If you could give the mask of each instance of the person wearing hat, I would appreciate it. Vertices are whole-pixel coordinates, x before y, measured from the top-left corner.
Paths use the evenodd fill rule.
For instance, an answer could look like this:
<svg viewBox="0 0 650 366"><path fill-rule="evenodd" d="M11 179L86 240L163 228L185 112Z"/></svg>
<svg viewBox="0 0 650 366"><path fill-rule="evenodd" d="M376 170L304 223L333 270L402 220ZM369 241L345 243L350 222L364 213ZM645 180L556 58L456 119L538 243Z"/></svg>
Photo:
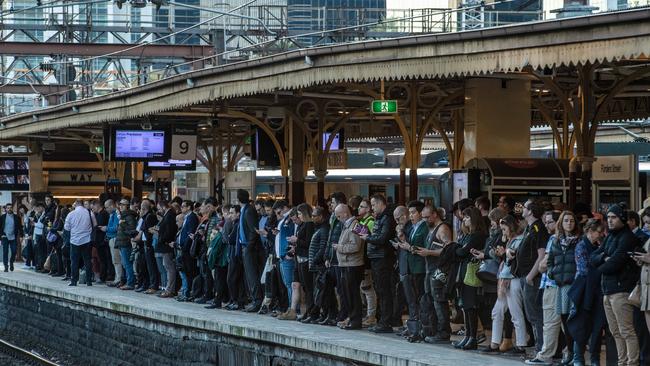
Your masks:
<svg viewBox="0 0 650 366"><path fill-rule="evenodd" d="M132 249L131 238L136 234L137 216L136 212L130 209L130 205L129 201L125 199L121 199L119 203L119 221L115 241L115 247L120 250L121 261L126 273L126 284L119 288L123 290L133 290L135 285L135 276L133 268L133 262L131 259L131 251Z"/></svg>
<svg viewBox="0 0 650 366"><path fill-rule="evenodd" d="M640 276L638 268L629 254L635 251L638 241L627 224L627 211L624 204L615 204L610 207L607 213L608 234L603 243L591 256L591 261L601 274L603 298L603 303L608 324L615 341L618 355L618 365L639 365L639 343L633 322L634 307L628 300L629 295L635 286Z"/></svg>

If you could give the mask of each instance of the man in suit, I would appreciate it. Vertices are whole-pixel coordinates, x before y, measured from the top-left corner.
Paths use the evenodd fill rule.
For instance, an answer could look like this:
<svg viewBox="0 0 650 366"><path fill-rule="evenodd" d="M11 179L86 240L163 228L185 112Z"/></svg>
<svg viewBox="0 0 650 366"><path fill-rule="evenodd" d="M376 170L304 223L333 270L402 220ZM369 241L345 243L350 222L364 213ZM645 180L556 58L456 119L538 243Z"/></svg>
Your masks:
<svg viewBox="0 0 650 366"><path fill-rule="evenodd" d="M183 223L180 231L178 235L177 242L181 252L180 256L181 268L180 274L182 282L181 292L178 297L181 299L186 299L190 297L191 285L196 274L196 260L190 256L190 250L193 241L189 234L196 232L199 222L198 217L193 211L193 203L190 201L184 201L181 206L181 211L184 216Z"/></svg>
<svg viewBox="0 0 650 366"><path fill-rule="evenodd" d="M4 271L6 272L14 270L14 263L17 247L17 243L22 236L23 227L20 218L13 213L13 207L11 203L8 203L5 207L5 213L0 216L0 235L2 244ZM9 249L12 255L9 258Z"/></svg>
<svg viewBox="0 0 650 366"><path fill-rule="evenodd" d="M157 244L154 249L156 257L162 257L163 266L166 273L166 280L165 289L158 297L165 298L175 296L176 290L176 265L173 256L173 248L177 230L176 217L176 213L164 199L158 202L158 212L162 214L162 218L159 224L158 237ZM162 267L158 269L162 273Z"/></svg>
<svg viewBox="0 0 650 366"><path fill-rule="evenodd" d="M241 189L237 190L237 198L241 207L240 214L240 223L237 235L237 253L241 250L248 295L252 301L243 309L247 312L256 312L260 309L263 298L263 293L260 280L262 266L265 260L265 254L257 230L259 227L259 220L257 212L254 207L250 204L250 197L248 191Z"/></svg>
<svg viewBox="0 0 650 366"><path fill-rule="evenodd" d="M402 259L399 264L400 268L400 277L403 287L406 300L408 305L409 317L409 321L419 321L419 307L420 297L424 292L425 261L422 257L416 254L418 248L426 248L426 238L428 234L428 228L426 222L422 218L423 203L419 201L411 201L408 205L408 210L411 226L407 233L399 237L400 241L399 245ZM418 338L420 334L413 334L410 329L406 336Z"/></svg>

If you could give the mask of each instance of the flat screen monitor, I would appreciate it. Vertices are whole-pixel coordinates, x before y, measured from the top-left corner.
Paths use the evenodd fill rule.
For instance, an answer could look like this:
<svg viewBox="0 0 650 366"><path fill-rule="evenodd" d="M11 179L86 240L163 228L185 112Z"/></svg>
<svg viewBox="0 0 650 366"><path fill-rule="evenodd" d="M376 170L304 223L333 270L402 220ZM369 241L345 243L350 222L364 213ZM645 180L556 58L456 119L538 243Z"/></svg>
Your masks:
<svg viewBox="0 0 650 366"><path fill-rule="evenodd" d="M0 170L14 170L15 168L15 160L11 159L6 160L4 159L2 160L0 160Z"/></svg>
<svg viewBox="0 0 650 366"><path fill-rule="evenodd" d="M168 154L167 132L163 130L122 130L118 129L114 131L114 139L113 150L115 159L130 160L160 160L166 158Z"/></svg>
<svg viewBox="0 0 650 366"><path fill-rule="evenodd" d="M166 161L151 161L147 162L147 169L150 170L196 170L196 160L178 160L170 159Z"/></svg>
<svg viewBox="0 0 650 366"><path fill-rule="evenodd" d="M334 137L331 145L329 150L331 151L338 150L342 149L342 146L340 138L341 138L341 134L337 133ZM328 132L324 132L322 138L323 136L323 143L322 141L323 150L325 150L328 141L332 133Z"/></svg>

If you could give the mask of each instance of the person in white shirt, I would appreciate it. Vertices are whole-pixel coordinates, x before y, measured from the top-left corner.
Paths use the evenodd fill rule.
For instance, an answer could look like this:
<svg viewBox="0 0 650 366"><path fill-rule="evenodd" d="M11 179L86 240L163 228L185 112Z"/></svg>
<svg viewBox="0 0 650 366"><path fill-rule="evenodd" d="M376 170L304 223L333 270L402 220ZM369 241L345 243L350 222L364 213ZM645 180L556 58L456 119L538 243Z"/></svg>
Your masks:
<svg viewBox="0 0 650 366"><path fill-rule="evenodd" d="M77 199L74 203L74 210L67 215L63 229L70 231L70 256L72 273L70 286L76 286L79 278L79 265L80 255L83 260L86 276L86 285L92 286L91 241L91 235L96 223L94 216L90 210L85 208L82 200Z"/></svg>

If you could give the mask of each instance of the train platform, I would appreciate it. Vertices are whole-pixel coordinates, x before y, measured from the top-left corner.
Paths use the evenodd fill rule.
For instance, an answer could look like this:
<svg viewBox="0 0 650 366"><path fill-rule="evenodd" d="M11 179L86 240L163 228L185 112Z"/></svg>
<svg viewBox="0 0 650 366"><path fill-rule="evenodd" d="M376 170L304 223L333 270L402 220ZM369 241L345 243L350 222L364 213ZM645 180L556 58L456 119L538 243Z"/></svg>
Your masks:
<svg viewBox="0 0 650 366"><path fill-rule="evenodd" d="M294 321L281 321L268 316L221 310L209 310L198 304L184 303L131 291L123 292L103 285L70 287L67 281L26 270L18 269L8 273L0 272L0 293L7 291L28 294L39 301L60 300L117 314L121 317L128 316L198 331L243 338L292 350L305 350L336 359L343 364L367 364L411 366L448 365L479 366L495 366L522 365L521 359L483 355L477 352L455 350L450 346L443 346L420 343L410 343L392 334L377 335L366 331L347 331L336 328L302 324ZM148 331L155 332L157 327L152 327Z"/></svg>

